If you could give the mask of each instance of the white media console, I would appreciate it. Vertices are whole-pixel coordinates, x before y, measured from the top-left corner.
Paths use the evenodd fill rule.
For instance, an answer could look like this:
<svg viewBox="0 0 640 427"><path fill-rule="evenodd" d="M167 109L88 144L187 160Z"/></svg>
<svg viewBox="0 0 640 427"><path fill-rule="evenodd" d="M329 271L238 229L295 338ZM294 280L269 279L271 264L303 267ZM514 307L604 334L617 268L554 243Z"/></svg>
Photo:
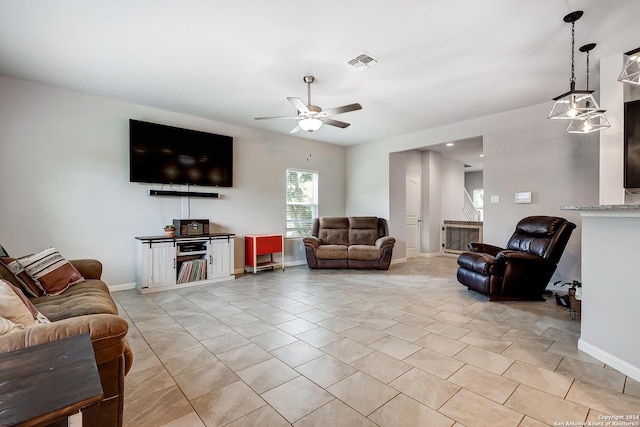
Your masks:
<svg viewBox="0 0 640 427"><path fill-rule="evenodd" d="M234 234L224 233L216 233L197 236L178 236L174 237L154 236L147 236L135 237L139 241L137 251L137 266L136 289L142 294L159 291L206 284L234 279Z"/></svg>

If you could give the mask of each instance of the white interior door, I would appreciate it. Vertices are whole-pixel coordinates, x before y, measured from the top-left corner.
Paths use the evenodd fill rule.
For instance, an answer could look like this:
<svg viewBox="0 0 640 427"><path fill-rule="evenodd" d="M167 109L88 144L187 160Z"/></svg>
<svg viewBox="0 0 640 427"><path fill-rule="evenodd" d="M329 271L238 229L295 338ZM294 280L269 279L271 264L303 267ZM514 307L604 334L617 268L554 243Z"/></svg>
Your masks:
<svg viewBox="0 0 640 427"><path fill-rule="evenodd" d="M405 221L406 225L406 258L416 257L420 255L420 240L421 206L422 202L421 197L421 177L418 175L406 174L406 209L405 213L406 217Z"/></svg>

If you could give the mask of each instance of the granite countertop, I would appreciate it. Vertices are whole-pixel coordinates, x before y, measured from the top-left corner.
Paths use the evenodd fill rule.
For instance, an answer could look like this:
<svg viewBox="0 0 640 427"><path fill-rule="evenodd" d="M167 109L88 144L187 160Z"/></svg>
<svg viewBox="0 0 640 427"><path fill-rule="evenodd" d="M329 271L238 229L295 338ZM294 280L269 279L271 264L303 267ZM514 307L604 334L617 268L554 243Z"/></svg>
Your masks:
<svg viewBox="0 0 640 427"><path fill-rule="evenodd" d="M564 210L578 210L585 211L589 210L593 211L614 210L635 210L640 209L640 203L635 203L633 204L609 205L596 205L574 206L563 206L559 209Z"/></svg>

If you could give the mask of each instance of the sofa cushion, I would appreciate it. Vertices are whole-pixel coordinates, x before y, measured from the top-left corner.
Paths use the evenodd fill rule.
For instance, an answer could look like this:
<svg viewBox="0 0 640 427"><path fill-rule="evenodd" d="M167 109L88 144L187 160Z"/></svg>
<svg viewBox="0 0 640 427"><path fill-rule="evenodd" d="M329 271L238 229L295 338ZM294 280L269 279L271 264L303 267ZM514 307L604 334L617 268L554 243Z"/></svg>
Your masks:
<svg viewBox="0 0 640 427"><path fill-rule="evenodd" d="M348 247L345 245L323 245L318 246L315 253L317 259L348 259Z"/></svg>
<svg viewBox="0 0 640 427"><path fill-rule="evenodd" d="M350 245L348 249L348 255L349 259L354 260L365 260L363 261L379 260L381 257L381 252L379 248L375 246L367 245Z"/></svg>
<svg viewBox="0 0 640 427"><path fill-rule="evenodd" d="M63 293L59 295L49 295L31 299L34 305L46 316L54 322L63 319L91 314L118 314L117 308L109 293L109 289L105 283L99 280L90 279L72 286Z"/></svg>
<svg viewBox="0 0 640 427"><path fill-rule="evenodd" d="M321 217L319 220L319 227L318 236L321 240L323 245L349 245L349 222L347 217Z"/></svg>
<svg viewBox="0 0 640 427"><path fill-rule="evenodd" d="M17 262L23 267L25 271L39 286L47 295L54 295L62 293L70 286L83 281L84 279L74 266L62 256L58 250L54 248L49 248L41 252L30 256L17 259Z"/></svg>
<svg viewBox="0 0 640 427"><path fill-rule="evenodd" d="M378 221L377 217L348 217L349 225L349 245L375 245L375 241L379 238L378 229Z"/></svg>

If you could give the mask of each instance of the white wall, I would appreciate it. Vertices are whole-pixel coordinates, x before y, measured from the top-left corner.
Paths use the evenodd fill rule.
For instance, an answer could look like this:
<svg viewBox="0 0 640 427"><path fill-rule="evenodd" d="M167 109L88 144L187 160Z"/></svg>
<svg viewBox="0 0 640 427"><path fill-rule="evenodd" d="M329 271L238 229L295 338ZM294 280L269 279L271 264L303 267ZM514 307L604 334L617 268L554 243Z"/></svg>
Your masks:
<svg viewBox="0 0 640 427"><path fill-rule="evenodd" d="M636 209L630 210L586 210L582 212L584 225L583 229L584 241L582 257L584 262L581 326L581 333L578 348L640 382L640 341L631 337L637 336L637 303L640 298L637 270L637 243L640 239L640 212Z"/></svg>
<svg viewBox="0 0 640 427"><path fill-rule="evenodd" d="M599 204L625 204L624 179L624 113L625 91L628 86L616 81L624 64L624 55L617 54L600 60L600 104L607 110L606 115L611 127L600 131L600 171Z"/></svg>
<svg viewBox="0 0 640 427"><path fill-rule="evenodd" d="M422 212L424 220L421 238L422 253L431 254L440 252L441 250L442 205L443 192L441 182L441 154L426 150L423 154L423 207Z"/></svg>
<svg viewBox="0 0 640 427"><path fill-rule="evenodd" d="M578 224L560 264L556 276L567 280L580 277L580 218L578 213L560 210L561 206L574 205L598 204L598 133L585 135L566 134L566 121L545 119L552 105L551 102L387 139L347 148L347 212L374 212L381 216L389 212L389 190L389 163L387 159L390 152L405 151L453 140L483 136L484 164L483 182L486 201L492 195L498 195L501 202L496 204L485 202L484 242L503 246L512 233L516 224L521 218L531 215L555 215L564 217ZM532 191L533 203L524 205L513 203L514 192ZM363 197L370 188L374 191L375 197ZM384 188L384 192L375 192L379 188Z"/></svg>
<svg viewBox="0 0 640 427"><path fill-rule="evenodd" d="M388 156L389 169L391 172L388 179L388 188L395 189L389 195L390 216L375 215L387 219L390 233L396 240L392 256L392 260L402 260L406 259L406 186L407 161L408 153L403 152L401 153L390 153ZM348 211L347 215L352 215Z"/></svg>
<svg viewBox="0 0 640 427"><path fill-rule="evenodd" d="M346 186L346 215L353 216L363 215L368 216L375 216L390 219L389 212L390 207L389 166L389 153L393 150L380 151L366 149L371 144L367 143L354 146L346 151L346 165L353 165L347 173ZM404 182L405 170L402 170L402 182Z"/></svg>
<svg viewBox="0 0 640 427"><path fill-rule="evenodd" d="M442 220L452 220L463 221L468 220L464 214L464 164L460 162L441 156L442 165L441 169L442 179L442 201L441 216Z"/></svg>
<svg viewBox="0 0 640 427"><path fill-rule="evenodd" d="M338 146L249 129L203 119L0 76L0 140L3 146L0 161L1 202L0 213L3 223L0 233L0 242L12 254L21 255L55 246L68 258L91 257L104 263L104 280L111 285L135 282L135 236L162 234L162 226L176 218L183 218L183 198L149 197L150 184L129 183L128 122L130 118L234 136L234 187L217 189L222 199L190 199L190 218L210 219L214 230L236 233L235 269L242 269L244 264L243 235L258 233L285 233L285 168L290 167L319 171L320 215L345 215L345 149ZM287 243L287 262L304 260L301 241Z"/></svg>

